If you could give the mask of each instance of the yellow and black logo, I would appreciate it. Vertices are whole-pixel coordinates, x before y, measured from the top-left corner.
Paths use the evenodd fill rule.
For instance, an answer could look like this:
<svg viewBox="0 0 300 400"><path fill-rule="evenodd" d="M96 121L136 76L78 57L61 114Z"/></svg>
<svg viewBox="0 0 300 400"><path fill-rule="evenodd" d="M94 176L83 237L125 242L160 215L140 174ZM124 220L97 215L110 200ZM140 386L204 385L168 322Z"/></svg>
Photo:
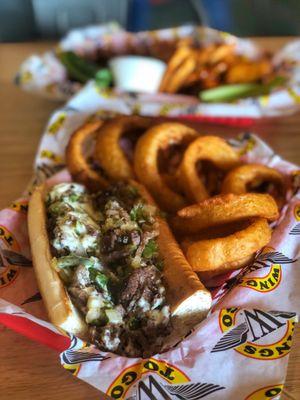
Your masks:
<svg viewBox="0 0 300 400"><path fill-rule="evenodd" d="M176 367L166 362L151 358L144 361L133 365L129 367L122 371L119 375L112 383L108 389L106 393L110 396L115 399L123 399L125 395L131 386L139 380L143 375L147 373L151 373L155 374L159 376L165 381L171 384L175 384L189 382L190 380L186 375Z"/></svg>
<svg viewBox="0 0 300 400"><path fill-rule="evenodd" d="M15 265L10 262L10 256L15 252L19 252L20 248L16 240L12 234L8 229L1 225L0 228L0 241L5 245L0 254L0 288L6 287L14 281L17 277L19 273L19 266Z"/></svg>
<svg viewBox="0 0 300 400"><path fill-rule="evenodd" d="M243 148L242 146L239 152L240 155L244 155L248 153L253 150L256 144L254 137L250 136L250 137L245 140L244 139Z"/></svg>
<svg viewBox="0 0 300 400"><path fill-rule="evenodd" d="M295 313L287 312L266 312L259 310L240 310L237 308L228 308L220 311L219 318L220 329L224 334L212 350L212 352L218 352L232 349L244 356L260 360L272 360L284 357L289 353L291 347L292 339L296 317Z"/></svg>
<svg viewBox="0 0 300 400"><path fill-rule="evenodd" d="M81 364L76 364L72 365L66 364L62 364L63 368L65 369L72 374L72 375L77 376L80 370L81 366Z"/></svg>
<svg viewBox="0 0 300 400"><path fill-rule="evenodd" d="M254 137L250 134L249 133L245 133L240 135L236 138L235 139L231 139L228 141L230 145L236 148L240 156L244 155L253 150L256 145L256 141Z"/></svg>
<svg viewBox="0 0 300 400"><path fill-rule="evenodd" d="M22 214L27 214L28 208L28 200L21 200L13 202L9 208L17 212L24 213Z"/></svg>
<svg viewBox="0 0 300 400"><path fill-rule="evenodd" d="M182 105L178 103L165 103L160 107L159 114L161 116L166 116L172 111L177 109L181 107Z"/></svg>
<svg viewBox="0 0 300 400"><path fill-rule="evenodd" d="M72 335L71 339L71 343L70 347L61 354L61 359L63 367L74 375L76 376L79 372L81 367L81 364L86 363L91 361L95 362L96 361L103 361L110 358L101 354L95 353L93 351L92 346L91 346ZM63 335L66 335L66 332L60 329L59 329Z"/></svg>
<svg viewBox="0 0 300 400"><path fill-rule="evenodd" d="M106 99L114 99L118 96L117 95L111 88L102 88L100 87L95 83L94 87L97 93L102 97Z"/></svg>
<svg viewBox="0 0 300 400"><path fill-rule="evenodd" d="M300 218L300 204L297 204L294 209L294 214L295 220L298 222L293 227L289 233L291 235L296 235L296 236L300 235L300 222L299 224Z"/></svg>
<svg viewBox="0 0 300 400"><path fill-rule="evenodd" d="M282 270L281 265L275 264L270 267L270 271L264 276L260 277L253 277L241 278L240 281L239 286L254 290L260 292L270 292L277 288L280 284L282 277Z"/></svg>
<svg viewBox="0 0 300 400"><path fill-rule="evenodd" d="M250 396L247 396L245 400L264 400L273 399L282 393L283 387L282 383L277 385L273 385L261 388L262 389L257 390L249 395Z"/></svg>
<svg viewBox="0 0 300 400"><path fill-rule="evenodd" d="M183 399L190 399L203 398L214 392L225 389L225 387L211 383L195 382L191 382L188 376L178 368L164 361L151 358L132 365L121 372L109 387L106 393L114 399L124 399L127 394L131 393L135 399L148 398L153 400L178 398Z"/></svg>
<svg viewBox="0 0 300 400"><path fill-rule="evenodd" d="M40 151L40 157L43 159L47 159L53 162L57 163L61 163L62 161L62 157L59 155L50 150L44 149Z"/></svg>
<svg viewBox="0 0 300 400"><path fill-rule="evenodd" d="M56 135L59 130L60 130L64 123L66 119L66 113L64 112L62 113L60 113L57 117L49 126L47 130L47 133L51 135Z"/></svg>
<svg viewBox="0 0 300 400"><path fill-rule="evenodd" d="M290 96L293 100L295 104L299 104L300 102L300 97L298 93L291 87L288 87L287 89L287 93L288 92Z"/></svg>
<svg viewBox="0 0 300 400"><path fill-rule="evenodd" d="M300 221L300 204L299 204L295 206L294 210L294 214L296 221Z"/></svg>

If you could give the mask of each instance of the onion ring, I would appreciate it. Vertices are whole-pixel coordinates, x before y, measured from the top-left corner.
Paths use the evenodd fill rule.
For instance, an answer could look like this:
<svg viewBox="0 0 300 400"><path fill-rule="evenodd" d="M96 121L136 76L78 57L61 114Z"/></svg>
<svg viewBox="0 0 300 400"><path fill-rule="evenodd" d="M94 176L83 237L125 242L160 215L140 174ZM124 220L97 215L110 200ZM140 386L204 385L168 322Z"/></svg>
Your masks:
<svg viewBox="0 0 300 400"><path fill-rule="evenodd" d="M249 193L239 195L231 194L219 195L205 200L200 203L186 207L178 211L177 216L172 219L172 226L175 231L179 233L189 234L193 234L209 227L230 223L245 219L256 217L260 217L272 221L278 219L279 215L277 204L271 196L267 194Z"/></svg>
<svg viewBox="0 0 300 400"><path fill-rule="evenodd" d="M105 188L108 184L108 181L95 170L91 167L83 153L83 147L85 142L96 137L99 129L104 122L100 120L86 123L73 133L66 148L66 163L69 171L75 181L85 184L90 190L94 191Z"/></svg>
<svg viewBox="0 0 300 400"><path fill-rule="evenodd" d="M150 118L145 118L137 116L121 116L105 123L101 128L97 137L95 149L95 158L99 163L109 178L116 181L119 180L125 180L134 178L134 172L131 164L120 145L120 139L126 134L136 130L146 130L151 125L152 121Z"/></svg>
<svg viewBox="0 0 300 400"><path fill-rule="evenodd" d="M215 277L215 276L230 272L230 271L239 269L243 268L248 265L249 265L253 262L254 258L254 254L249 255L251 256L247 256L236 261L225 265L221 268L216 271L217 270L205 271L197 272L197 274L201 280L202 280L207 284L210 279Z"/></svg>
<svg viewBox="0 0 300 400"><path fill-rule="evenodd" d="M183 192L181 189L181 188L177 171L173 174L166 174L162 173L161 175L163 180L168 187L172 190L177 193L181 193Z"/></svg>
<svg viewBox="0 0 300 400"><path fill-rule="evenodd" d="M222 273L225 270L233 269L238 269L240 265L239 260L245 260L245 258L249 257L266 245L267 245L271 238L271 229L268 224L266 219L262 218L255 218L250 220L250 224L245 228L224 237L219 237L211 239L199 240L188 246L186 253L187 260L188 260L194 271L207 271L216 272L216 274Z"/></svg>
<svg viewBox="0 0 300 400"><path fill-rule="evenodd" d="M227 174L222 184L221 193L230 193L241 194L249 192L264 192L267 190L260 190L259 186L265 183L272 183L275 187L275 194L270 193L276 200L278 207L282 207L285 200L285 189L284 178L282 174L276 170L267 166L258 164L244 164L246 165L239 166L235 168Z"/></svg>
<svg viewBox="0 0 300 400"><path fill-rule="evenodd" d="M190 142L195 139L198 135L196 131L179 123L171 122L160 124L149 129L138 141L135 149L134 158L134 170L139 180L147 187L161 207L167 211L174 212L186 205L186 199L181 195L169 188L159 170L158 163L158 155L159 151L168 148L168 146L183 142Z"/></svg>
<svg viewBox="0 0 300 400"><path fill-rule="evenodd" d="M197 163L200 161L209 161L221 171L228 171L239 164L239 156L223 139L213 136L203 136L205 137L200 137L189 145L185 152L181 163L179 167L180 184L185 193L190 201L195 202L201 201L209 197L209 193L198 173L197 168ZM216 178L216 173L212 175Z"/></svg>

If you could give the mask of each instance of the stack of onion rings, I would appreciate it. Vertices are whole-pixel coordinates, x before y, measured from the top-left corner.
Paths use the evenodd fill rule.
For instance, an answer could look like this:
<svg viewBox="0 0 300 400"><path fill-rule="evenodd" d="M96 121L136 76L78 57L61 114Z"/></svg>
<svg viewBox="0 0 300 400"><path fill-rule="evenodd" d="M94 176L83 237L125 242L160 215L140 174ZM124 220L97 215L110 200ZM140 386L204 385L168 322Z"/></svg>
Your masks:
<svg viewBox="0 0 300 400"><path fill-rule="evenodd" d="M263 192L268 191L268 187L266 188L262 187L266 184L270 184L274 186L274 189L272 194L280 208L283 204L285 199L285 187L283 175L275 169L259 164L246 164L237 167L230 171L226 176L222 184L222 188L221 189L222 193L231 193L240 194L250 192Z"/></svg>
<svg viewBox="0 0 300 400"><path fill-rule="evenodd" d="M249 221L249 225L227 236L200 240L189 245L186 252L186 256L194 271L198 272L201 278L205 279L208 276L218 275L226 271L240 268L245 265L245 261L253 258L256 252L266 245L267 245L271 238L271 230L266 219L262 218L255 218Z"/></svg>
<svg viewBox="0 0 300 400"><path fill-rule="evenodd" d="M223 139L212 136L199 136L195 130L180 123L173 122L154 124L151 119L135 116L121 116L107 122L97 121L88 122L73 134L67 147L66 154L67 165L74 180L83 183L93 192L104 188L112 181L137 179L147 187L163 211L169 212L171 226L181 242L187 258L193 269L205 280L228 271L241 268L251 262L257 252L270 241L271 231L268 222L277 220L279 216L278 206L283 205L285 193L284 177L277 171L264 165L252 164L241 164L238 154ZM95 141L94 162L90 162L90 157L85 149L90 141ZM132 153L132 157L120 142L128 139L129 133ZM138 137L136 145L132 145L132 134ZM199 173L199 162L202 168Z"/></svg>
<svg viewBox="0 0 300 400"><path fill-rule="evenodd" d="M94 191L102 189L108 185L108 181L97 171L92 166L88 161L87 157L84 154L84 145L89 141L95 140L97 134L103 123L101 120L96 120L85 124L73 133L66 149L66 162L69 171L75 181L85 184L90 190Z"/></svg>
<svg viewBox="0 0 300 400"><path fill-rule="evenodd" d="M180 123L171 122L160 124L151 128L138 140L135 151L134 158L134 169L137 177L148 189L162 208L167 211L174 212L183 207L187 204L185 197L170 188L161 174L158 165L158 157L159 151L167 148L171 145L174 145L183 142L188 143L195 139L198 135L196 131Z"/></svg>
<svg viewBox="0 0 300 400"><path fill-rule="evenodd" d="M174 229L181 234L190 235L183 243L187 258L193 269L199 273L201 278L206 279L229 270L241 268L254 257L255 253L269 242L271 235L271 229L268 224L268 220L273 221L279 218L278 208L273 198L266 194L247 193L242 195L229 194L216 196L194 205L185 208L179 211L172 224Z"/></svg>
<svg viewBox="0 0 300 400"><path fill-rule="evenodd" d="M210 197L211 194L204 183L203 179L206 172L202 171L202 177L199 176L197 169L197 164L202 161L208 161L221 171L228 171L239 164L239 156L223 139L213 136L204 136L198 138L189 145L185 152L179 168L180 185L191 202L198 202ZM210 192L216 190L216 188L210 188ZM216 171L213 171L213 175L216 176Z"/></svg>
<svg viewBox="0 0 300 400"><path fill-rule="evenodd" d="M141 130L142 132L149 128L151 124L151 119L137 116L122 116L113 119L103 124L99 131L97 138L95 150L95 157L109 178L114 181L130 179L134 178L134 172L132 166L120 144L120 141L123 136L133 131Z"/></svg>
<svg viewBox="0 0 300 400"><path fill-rule="evenodd" d="M203 202L186 207L178 211L177 215L172 220L172 226L175 231L180 234L194 234L204 229L251 218L259 217L264 218L270 221L274 221L278 219L279 215L278 208L273 198L267 194L248 193L240 195L231 194L219 195L203 201Z"/></svg>

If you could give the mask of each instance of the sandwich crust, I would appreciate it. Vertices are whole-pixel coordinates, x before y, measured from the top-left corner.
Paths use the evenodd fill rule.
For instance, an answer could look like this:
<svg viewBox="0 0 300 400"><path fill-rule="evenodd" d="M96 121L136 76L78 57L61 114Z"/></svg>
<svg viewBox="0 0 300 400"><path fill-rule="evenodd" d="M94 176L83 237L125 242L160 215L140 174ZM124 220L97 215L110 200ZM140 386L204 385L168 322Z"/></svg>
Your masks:
<svg viewBox="0 0 300 400"><path fill-rule="evenodd" d="M199 279L197 275L192 269L185 257L180 247L176 241L166 221L159 215L157 219L159 226L159 235L157 240L160 251L164 258L164 278L167 289L167 298L171 308L171 312L174 323L175 329L188 332L191 327L205 318L211 306L211 294L204 286ZM148 204L155 205L154 201L146 189L141 185L135 182L130 182L137 187L139 192Z"/></svg>
<svg viewBox="0 0 300 400"><path fill-rule="evenodd" d="M87 325L77 310L73 305L65 288L58 274L53 267L53 257L51 253L46 225L45 195L50 188L45 184L36 188L30 199L28 215L28 224L29 236L31 248L33 264L37 281L49 318L53 324L59 328L84 338L87 331Z"/></svg>

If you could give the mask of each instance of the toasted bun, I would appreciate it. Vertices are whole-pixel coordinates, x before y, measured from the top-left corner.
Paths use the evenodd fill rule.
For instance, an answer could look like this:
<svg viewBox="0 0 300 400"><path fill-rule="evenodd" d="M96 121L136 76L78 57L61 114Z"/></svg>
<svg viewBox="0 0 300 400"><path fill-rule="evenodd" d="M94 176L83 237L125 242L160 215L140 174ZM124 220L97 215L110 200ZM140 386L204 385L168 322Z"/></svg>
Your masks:
<svg viewBox="0 0 300 400"><path fill-rule="evenodd" d="M87 332L87 325L77 310L73 305L65 288L58 274L53 267L53 258L51 254L46 224L45 196L50 187L44 184L36 188L30 199L29 205L28 224L33 263L39 287L51 322L58 327L84 339ZM167 224L163 218L157 216L159 225L158 245L164 261L163 275L167 293L167 300L170 305L174 331L168 339L168 343L175 343L188 333L192 327L205 318L211 306L211 294L202 284L196 274L191 268L174 238ZM142 198L148 203L154 205L154 201L143 186L133 181L130 183L137 187Z"/></svg>
<svg viewBox="0 0 300 400"><path fill-rule="evenodd" d="M58 274L53 267L52 263L52 259L46 226L46 216L44 200L49 187L44 184L36 188L30 199L28 215L28 226L31 249L34 268L37 281L49 318L54 325L68 332L78 336L84 338L87 331L87 325L77 310L73 305L65 288Z"/></svg>
<svg viewBox="0 0 300 400"><path fill-rule="evenodd" d="M210 292L203 285L187 261L181 249L175 239L167 223L162 217L158 216L159 230L159 235L157 240L160 252L164 259L164 270L163 268L164 279L167 291L167 300L170 305L174 327L178 334L182 336L188 333L190 329L205 318L211 306L212 301ZM138 188L140 194L146 201L149 204L155 205L154 201L146 189L141 185L135 182L130 182Z"/></svg>

